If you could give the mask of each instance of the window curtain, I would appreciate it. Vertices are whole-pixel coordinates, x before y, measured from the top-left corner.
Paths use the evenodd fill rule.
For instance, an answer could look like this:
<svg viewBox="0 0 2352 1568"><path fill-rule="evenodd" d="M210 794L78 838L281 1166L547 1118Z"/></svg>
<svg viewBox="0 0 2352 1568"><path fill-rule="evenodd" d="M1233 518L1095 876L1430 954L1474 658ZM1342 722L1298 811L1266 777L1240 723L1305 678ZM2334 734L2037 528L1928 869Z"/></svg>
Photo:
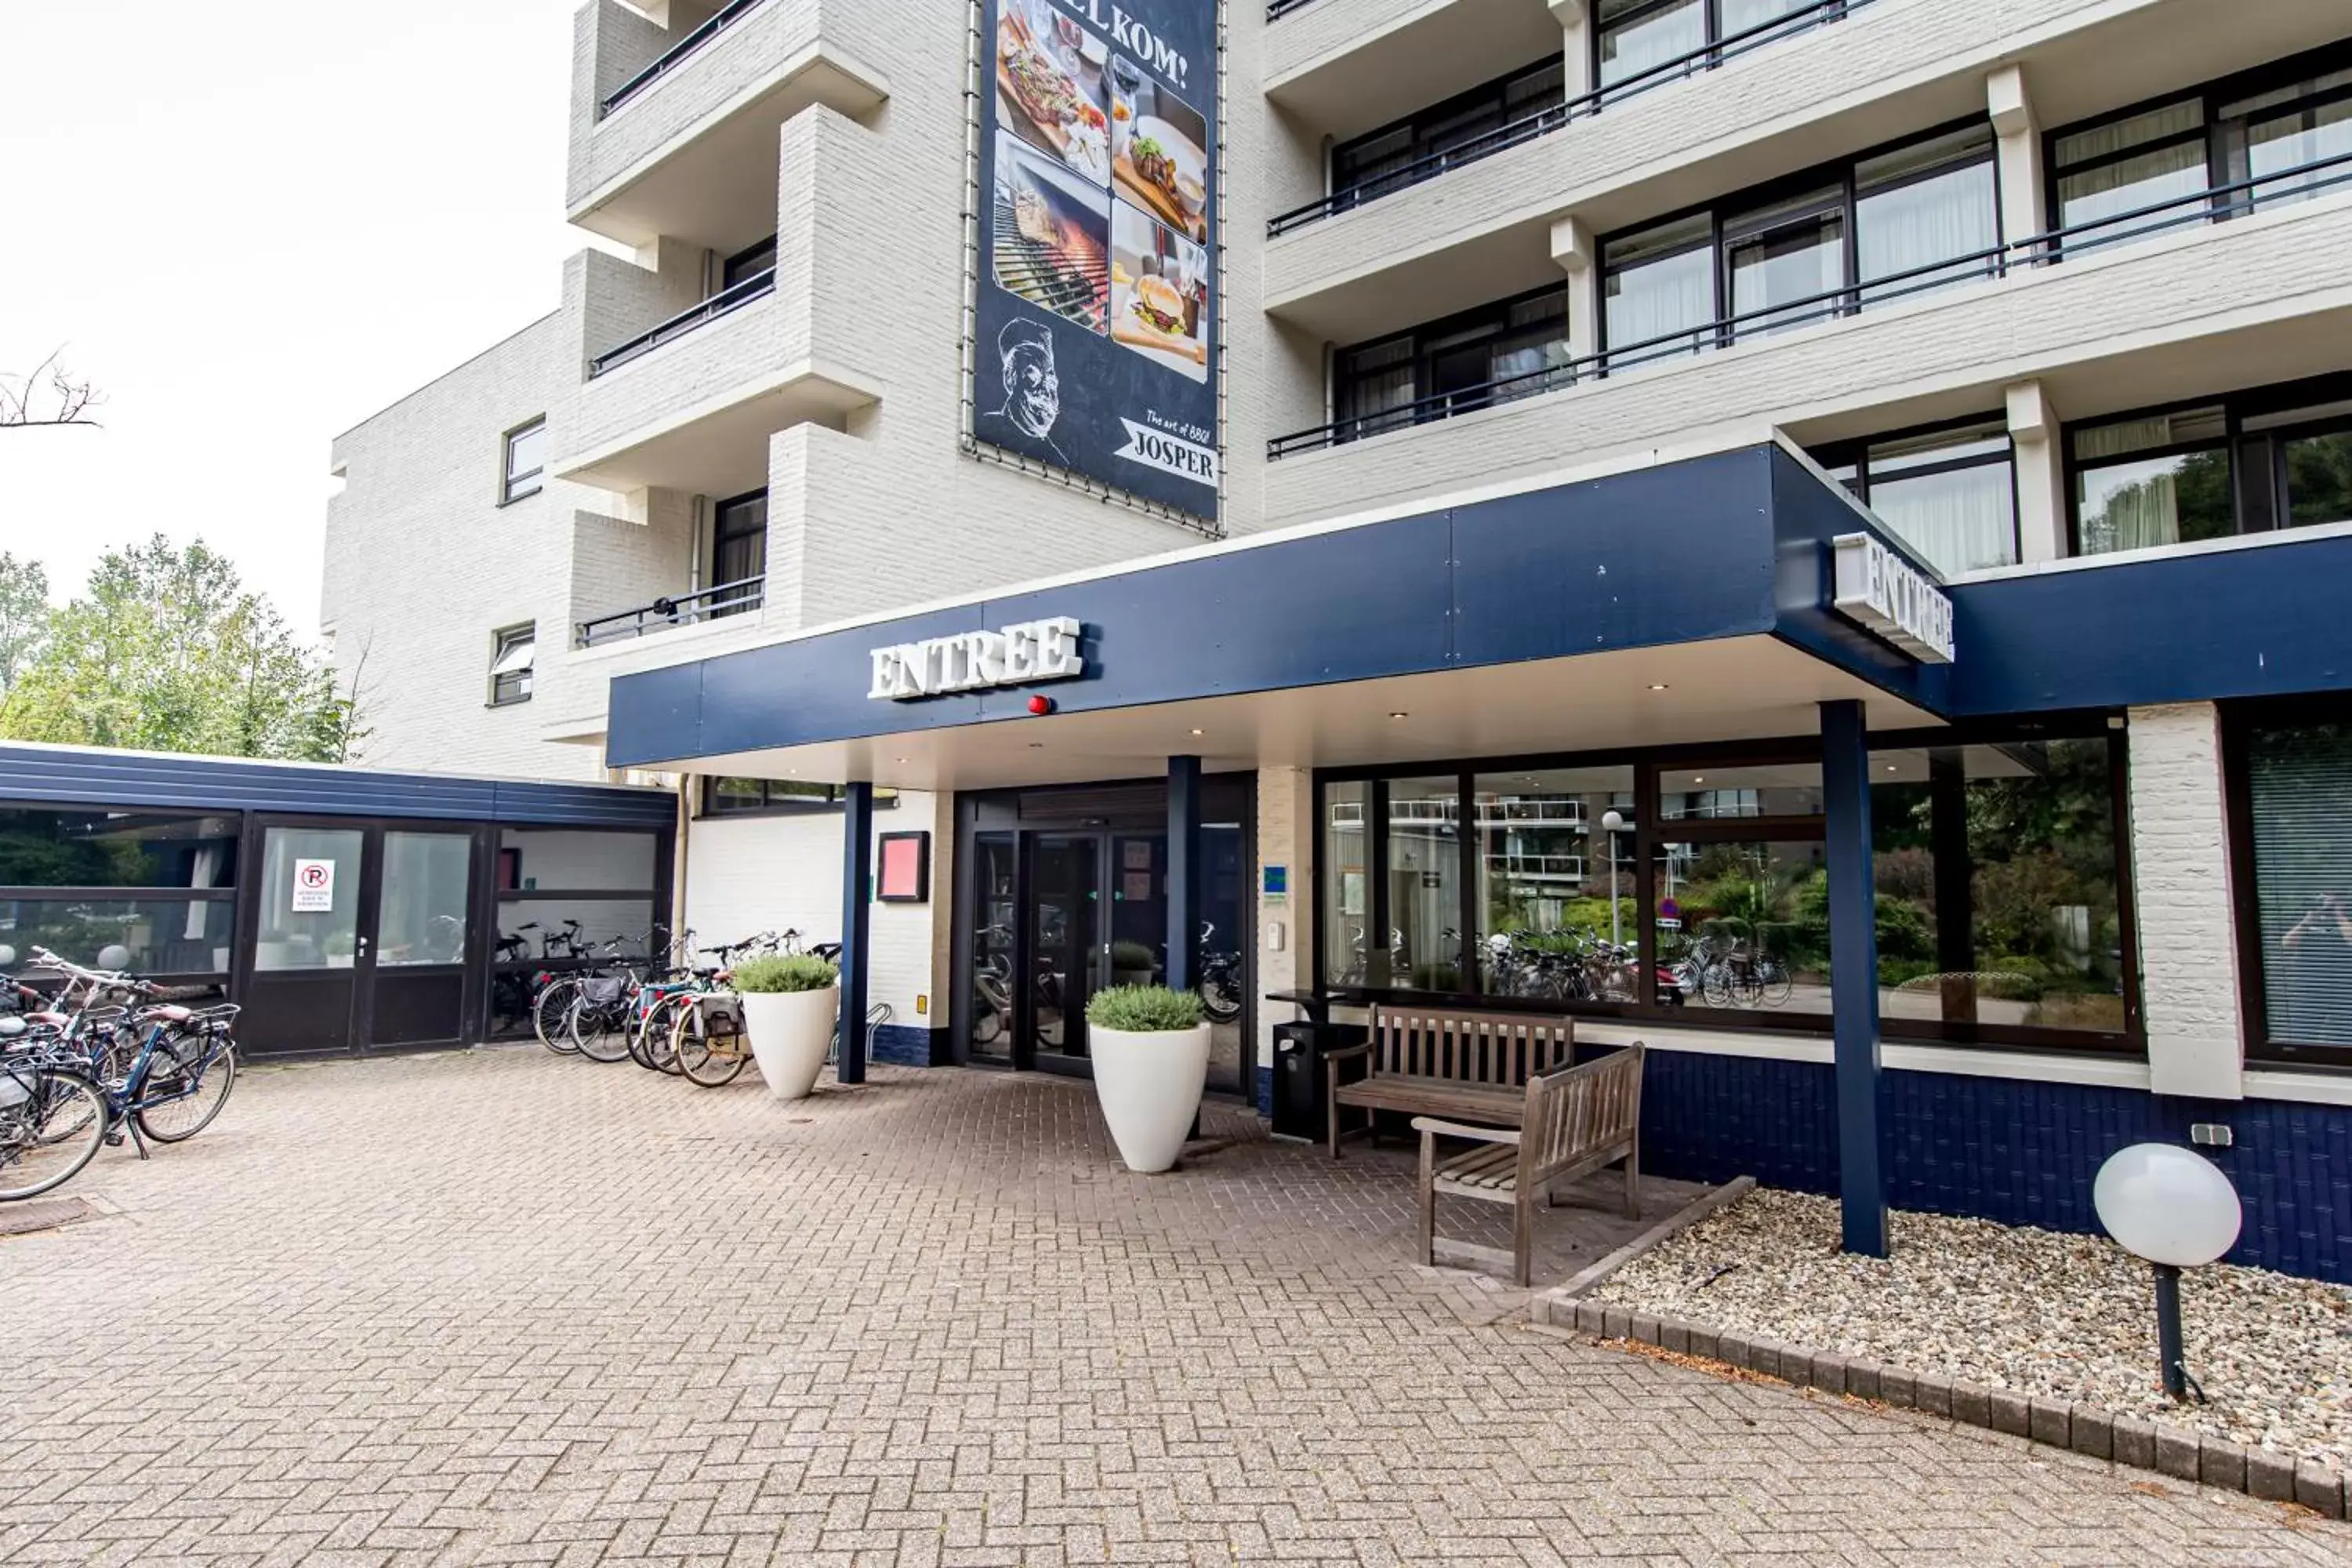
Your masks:
<svg viewBox="0 0 2352 1568"><path fill-rule="evenodd" d="M2352 100L2248 126L2243 133L2247 142L2245 177L2259 178L2324 161L2352 155ZM2247 194L2259 208L2286 205L2352 188L2352 167L2321 170L2257 186Z"/></svg>
<svg viewBox="0 0 2352 1568"><path fill-rule="evenodd" d="M2268 1032L2272 1039L2290 1044L2352 1047L2352 837L2343 826L2352 816L2352 725L2324 724L2257 731L2251 740L2248 772Z"/></svg>
<svg viewBox="0 0 2352 1568"><path fill-rule="evenodd" d="M2015 563L2016 527L2011 464L2004 462L1871 484L1871 510L1943 573L1952 574Z"/></svg>
<svg viewBox="0 0 2352 1568"><path fill-rule="evenodd" d="M1602 6L1600 70L1601 85L1605 87L1647 71L1676 58L1704 48L1707 42L1705 5L1699 0L1684 0L1684 3L1631 22L1614 23L1611 15L1633 9L1633 5Z"/></svg>
<svg viewBox="0 0 2352 1568"><path fill-rule="evenodd" d="M1715 316L1712 248L1703 247L1623 268L1609 278L1607 289L1607 327L1612 349L1643 343L1707 325ZM1704 344L1696 332L1686 346L1663 346L1642 353L1641 361L1672 353L1696 353Z"/></svg>
<svg viewBox="0 0 2352 1568"><path fill-rule="evenodd" d="M1723 37L1727 38L1815 4L1817 0L1722 0L1720 10Z"/></svg>
<svg viewBox="0 0 2352 1568"><path fill-rule="evenodd" d="M1857 203L1857 244L1861 280L1888 278L1956 258L1971 256L1998 247L2000 239L1993 167L1988 161L1860 196ZM1978 261L1899 281L1883 291L1864 290L1864 301L1918 292L1930 283L1941 287L1989 273L1990 263Z"/></svg>

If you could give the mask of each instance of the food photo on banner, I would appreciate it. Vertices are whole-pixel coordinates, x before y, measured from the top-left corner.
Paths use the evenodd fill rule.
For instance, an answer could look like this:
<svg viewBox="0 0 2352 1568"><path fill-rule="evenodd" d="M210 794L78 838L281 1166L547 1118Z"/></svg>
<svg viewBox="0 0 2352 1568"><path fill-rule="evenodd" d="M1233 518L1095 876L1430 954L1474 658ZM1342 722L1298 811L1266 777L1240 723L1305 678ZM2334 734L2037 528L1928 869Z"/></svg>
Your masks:
<svg viewBox="0 0 2352 1568"><path fill-rule="evenodd" d="M994 89L982 95L981 265L972 357L974 438L1202 518L1216 518L1219 467L1213 322L1218 292L1214 253L1215 81L1214 0L986 0Z"/></svg>

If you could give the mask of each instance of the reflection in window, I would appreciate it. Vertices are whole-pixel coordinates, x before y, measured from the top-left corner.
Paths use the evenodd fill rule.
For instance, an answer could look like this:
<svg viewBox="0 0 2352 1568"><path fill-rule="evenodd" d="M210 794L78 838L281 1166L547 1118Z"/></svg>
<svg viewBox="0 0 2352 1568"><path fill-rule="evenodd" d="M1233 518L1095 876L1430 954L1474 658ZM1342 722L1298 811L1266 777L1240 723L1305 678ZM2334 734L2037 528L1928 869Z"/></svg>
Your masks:
<svg viewBox="0 0 2352 1568"><path fill-rule="evenodd" d="M1659 816L1665 821L1763 817L1817 816L1822 814L1823 801L1820 763L1808 762L1779 764L1664 769L1659 773Z"/></svg>
<svg viewBox="0 0 2352 1568"><path fill-rule="evenodd" d="M1819 454L1822 462L1893 531L1947 576L2014 563L2019 556L2012 442L2003 420L1996 417L1975 423L1874 442L1862 448L1836 448Z"/></svg>
<svg viewBox="0 0 2352 1568"><path fill-rule="evenodd" d="M1634 1001L1633 950L1638 945L1633 769L1614 768L1479 774L1474 787L1479 958L1486 994L1545 999Z"/></svg>
<svg viewBox="0 0 2352 1568"><path fill-rule="evenodd" d="M230 899L203 900L142 899L134 896L119 899L0 899L0 943L15 949L20 964L28 965L33 947L46 948L70 963L91 967L120 967L143 976L226 974L230 965L235 906ZM124 951L101 959L110 947Z"/></svg>
<svg viewBox="0 0 2352 1568"><path fill-rule="evenodd" d="M1743 320L1738 335L1745 339L1810 323L1837 312L1839 301L1821 299L1840 289L1846 284L1844 192L1832 187L1727 220L1724 246L1731 283L1731 311Z"/></svg>
<svg viewBox="0 0 2352 1568"><path fill-rule="evenodd" d="M2126 1028L2110 742L2103 737L1873 753L1873 820L1882 1016L1893 1019L2118 1033Z"/></svg>
<svg viewBox="0 0 2352 1568"><path fill-rule="evenodd" d="M2137 113L2116 122L2059 135L2053 144L2058 171L2059 227L2072 229L2201 193L2209 183L2202 101L2191 100ZM2126 235L2140 226L2126 222L2118 226ZM2080 249L2084 242L2074 239L2070 246Z"/></svg>
<svg viewBox="0 0 2352 1568"><path fill-rule="evenodd" d="M384 834L376 963L385 965L457 964L465 960L473 841L469 834L388 831Z"/></svg>
<svg viewBox="0 0 2352 1568"><path fill-rule="evenodd" d="M2258 727L2248 738L2247 776L2266 1032L2271 1043L2352 1048L2352 838L2344 828L2352 818L2352 723Z"/></svg>
<svg viewBox="0 0 2352 1568"><path fill-rule="evenodd" d="M1320 852L1322 935L1325 978L1339 988L1370 984L1369 963L1370 909L1367 824L1370 785L1361 782L1329 783L1323 791L1324 821Z"/></svg>
<svg viewBox="0 0 2352 1568"><path fill-rule="evenodd" d="M1458 778L1448 776L1394 780L1388 784L1387 877L1393 947L1388 957L1392 984L1417 990L1456 991L1464 989L1461 962L1460 807Z"/></svg>
<svg viewBox="0 0 2352 1568"><path fill-rule="evenodd" d="M1819 842L1742 841L1660 844L1654 856L1658 903L1658 955L1663 983L1677 987L1685 1005L1748 1010L1769 1008L1827 1015L1831 1005L1827 877L1823 846Z"/></svg>
<svg viewBox="0 0 2352 1568"><path fill-rule="evenodd" d="M1342 350L1335 357L1334 402L1339 426L1334 439L1352 440L1411 424L1443 418L1551 389L1556 378L1547 374L1570 363L1566 289L1549 288L1428 323L1398 336Z"/></svg>
<svg viewBox="0 0 2352 1568"><path fill-rule="evenodd" d="M31 807L0 809L0 887L61 887L184 889L226 888L234 885L239 827L235 817L180 816L150 811Z"/></svg>
<svg viewBox="0 0 2352 1568"><path fill-rule="evenodd" d="M1709 41L1706 0L1601 0L1599 14L1599 83L1606 87L1656 68L1675 58L1705 49Z"/></svg>
<svg viewBox="0 0 2352 1568"><path fill-rule="evenodd" d="M2076 502L2081 552L2092 554L2222 538L2235 531L2226 416L2218 405L2075 429L2070 434L2077 469Z"/></svg>

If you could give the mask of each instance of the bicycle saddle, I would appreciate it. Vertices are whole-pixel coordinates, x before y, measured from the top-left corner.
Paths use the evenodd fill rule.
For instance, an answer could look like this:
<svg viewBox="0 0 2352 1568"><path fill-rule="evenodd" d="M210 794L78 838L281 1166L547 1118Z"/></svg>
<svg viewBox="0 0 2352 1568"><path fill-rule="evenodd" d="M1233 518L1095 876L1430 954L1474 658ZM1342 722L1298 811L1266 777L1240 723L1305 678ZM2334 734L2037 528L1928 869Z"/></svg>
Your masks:
<svg viewBox="0 0 2352 1568"><path fill-rule="evenodd" d="M174 1005L162 1005L144 1009L141 1016L143 1021L159 1021L175 1024L184 1023L193 1016L193 1010L185 1006Z"/></svg>

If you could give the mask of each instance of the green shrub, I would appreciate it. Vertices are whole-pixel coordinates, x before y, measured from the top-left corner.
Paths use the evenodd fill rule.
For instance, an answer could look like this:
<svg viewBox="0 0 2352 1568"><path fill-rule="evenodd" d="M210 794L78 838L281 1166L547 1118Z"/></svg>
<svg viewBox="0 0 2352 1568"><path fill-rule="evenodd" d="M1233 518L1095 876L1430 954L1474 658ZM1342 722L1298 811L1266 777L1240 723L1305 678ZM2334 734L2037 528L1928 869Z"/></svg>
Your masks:
<svg viewBox="0 0 2352 1568"><path fill-rule="evenodd" d="M1113 986L1093 994L1086 1012L1088 1023L1097 1028L1127 1033L1156 1033L1189 1030L1202 1023L1202 1005L1199 995L1156 985Z"/></svg>
<svg viewBox="0 0 2352 1568"><path fill-rule="evenodd" d="M1152 950L1141 943L1129 941L1114 942L1112 949L1112 962L1115 971L1149 971L1156 968L1156 959Z"/></svg>
<svg viewBox="0 0 2352 1568"><path fill-rule="evenodd" d="M838 969L834 963L810 954L763 955L749 959L733 968L730 984L737 994L783 994L822 991L838 984Z"/></svg>

